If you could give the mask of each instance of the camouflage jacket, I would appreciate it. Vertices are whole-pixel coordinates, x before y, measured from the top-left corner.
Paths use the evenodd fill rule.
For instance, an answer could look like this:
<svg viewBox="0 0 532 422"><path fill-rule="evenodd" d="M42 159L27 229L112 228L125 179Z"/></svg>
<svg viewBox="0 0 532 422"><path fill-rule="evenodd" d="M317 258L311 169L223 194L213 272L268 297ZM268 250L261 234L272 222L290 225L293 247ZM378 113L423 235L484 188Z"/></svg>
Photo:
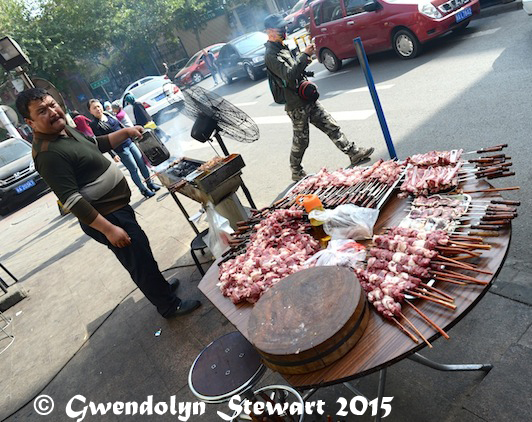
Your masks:
<svg viewBox="0 0 532 422"><path fill-rule="evenodd" d="M303 79L303 73L306 67L311 63L311 59L307 54L303 53L299 54L297 58L293 57L288 47L278 42L267 41L266 45L265 60L265 64L269 71L280 78L285 86L284 92L286 101L285 110L288 111L298 108L304 107L308 103L301 99L297 93L298 82Z"/></svg>

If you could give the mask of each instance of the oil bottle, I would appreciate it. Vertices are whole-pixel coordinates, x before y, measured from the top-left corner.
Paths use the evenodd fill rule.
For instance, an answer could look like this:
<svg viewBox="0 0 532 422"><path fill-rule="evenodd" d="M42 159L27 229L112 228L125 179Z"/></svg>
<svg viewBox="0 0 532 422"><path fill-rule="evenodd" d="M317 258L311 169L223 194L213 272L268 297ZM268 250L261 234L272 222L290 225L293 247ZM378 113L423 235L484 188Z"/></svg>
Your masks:
<svg viewBox="0 0 532 422"><path fill-rule="evenodd" d="M314 194L307 194L305 195L297 195L296 201L305 208L306 212L309 213L314 210L324 210L322 203L318 196ZM310 218L310 223L312 227L313 237L320 242L320 246L325 249L331 237L325 233L323 226L323 222Z"/></svg>

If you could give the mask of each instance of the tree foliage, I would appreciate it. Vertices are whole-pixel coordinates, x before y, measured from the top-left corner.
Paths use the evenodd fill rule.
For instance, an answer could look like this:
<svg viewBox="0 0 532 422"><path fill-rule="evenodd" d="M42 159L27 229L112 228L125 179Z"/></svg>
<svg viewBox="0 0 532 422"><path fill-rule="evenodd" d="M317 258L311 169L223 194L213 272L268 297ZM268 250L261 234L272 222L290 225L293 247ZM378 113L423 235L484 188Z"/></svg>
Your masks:
<svg viewBox="0 0 532 422"><path fill-rule="evenodd" d="M153 47L162 36L171 41L176 39L174 29L194 30L199 40L199 31L205 28L213 10L221 7L222 0L5 0L1 0L2 10L0 17L0 36L9 35L18 42L28 55L32 63L28 73L51 80L54 84L61 86L64 74L78 71L84 75L98 73L97 66L118 67L131 74L137 69L137 73L142 72L142 67L151 60L150 53ZM0 68L0 82L7 77ZM238 3L253 3L260 0L243 0ZM231 5L235 0L227 0Z"/></svg>

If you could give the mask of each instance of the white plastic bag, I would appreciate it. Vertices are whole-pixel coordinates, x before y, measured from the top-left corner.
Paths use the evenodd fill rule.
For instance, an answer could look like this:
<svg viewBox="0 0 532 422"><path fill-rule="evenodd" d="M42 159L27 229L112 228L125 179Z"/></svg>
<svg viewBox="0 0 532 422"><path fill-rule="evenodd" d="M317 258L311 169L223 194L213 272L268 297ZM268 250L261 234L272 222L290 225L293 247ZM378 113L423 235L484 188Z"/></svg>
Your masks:
<svg viewBox="0 0 532 422"><path fill-rule="evenodd" d="M217 212L214 208L213 204L209 202L206 207L207 221L209 225L209 230L207 234L204 238L204 241L215 258L220 258L225 250L229 245L229 240L230 236L234 231L231 227L228 220Z"/></svg>
<svg viewBox="0 0 532 422"><path fill-rule="evenodd" d="M339 266L351 268L353 269L358 266L360 262L365 260L366 256L366 252L364 246L350 239L336 239L330 241L327 248L319 251L311 257L304 263L305 267L322 266Z"/></svg>
<svg viewBox="0 0 532 422"><path fill-rule="evenodd" d="M373 228L379 214L379 210L360 207L350 204L340 206L331 210L314 210L309 213L309 218L324 222L324 231L334 239L348 239L361 240L373 237Z"/></svg>

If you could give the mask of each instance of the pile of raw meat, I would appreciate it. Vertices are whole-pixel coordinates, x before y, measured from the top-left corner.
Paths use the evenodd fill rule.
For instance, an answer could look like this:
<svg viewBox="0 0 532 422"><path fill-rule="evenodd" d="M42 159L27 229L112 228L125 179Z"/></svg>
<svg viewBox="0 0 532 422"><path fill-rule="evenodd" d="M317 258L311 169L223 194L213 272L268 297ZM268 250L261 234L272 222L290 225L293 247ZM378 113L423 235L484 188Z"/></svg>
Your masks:
<svg viewBox="0 0 532 422"><path fill-rule="evenodd" d="M404 168L403 164L393 160L384 161L379 160L369 167L356 167L349 169L341 169L331 172L324 168L314 175L307 177L298 184L296 189L291 193L297 193L309 190L316 190L320 188L329 188L333 186L342 187L354 186L361 182L375 181L376 180L384 184L390 186L397 180Z"/></svg>
<svg viewBox="0 0 532 422"><path fill-rule="evenodd" d="M434 193L438 193L452 188L458 186L458 173L461 167L461 162L454 165L432 166L428 167L420 166L411 166L407 168L405 178L401 186L402 196L404 197L410 194L417 196L427 196Z"/></svg>
<svg viewBox="0 0 532 422"><path fill-rule="evenodd" d="M265 291L285 277L302 269L306 260L320 249L319 243L309 234L310 223L303 221L303 210L275 210L254 227L255 231L251 236L245 253L237 256L220 265L220 280L218 284L223 295L231 299L236 304L245 301L255 303Z"/></svg>

